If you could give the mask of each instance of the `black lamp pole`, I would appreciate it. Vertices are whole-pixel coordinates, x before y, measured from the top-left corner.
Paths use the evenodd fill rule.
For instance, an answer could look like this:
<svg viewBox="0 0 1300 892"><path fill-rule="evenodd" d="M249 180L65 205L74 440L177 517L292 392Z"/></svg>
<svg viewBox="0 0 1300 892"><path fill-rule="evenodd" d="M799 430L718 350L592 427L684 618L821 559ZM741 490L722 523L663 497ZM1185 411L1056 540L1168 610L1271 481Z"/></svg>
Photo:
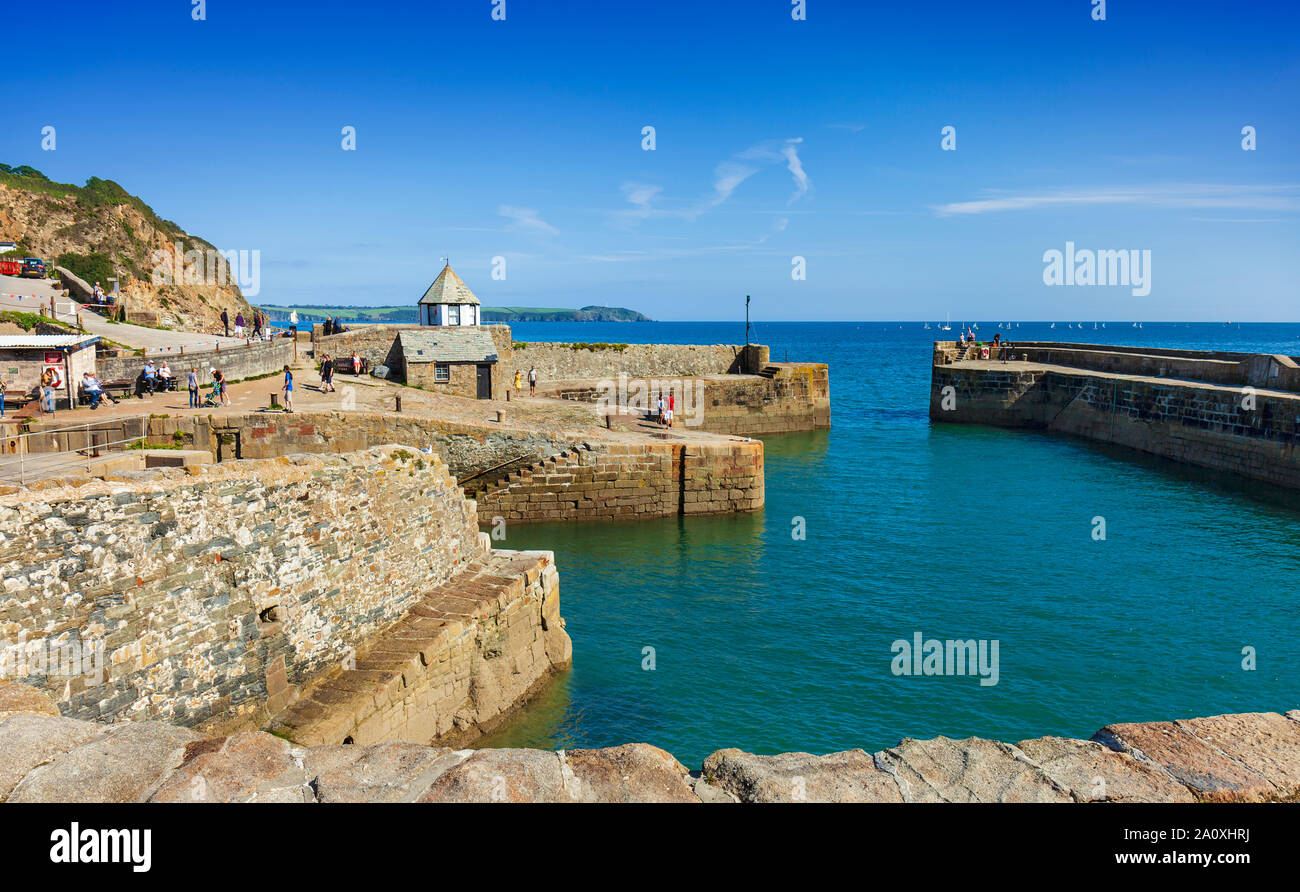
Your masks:
<svg viewBox="0 0 1300 892"><path fill-rule="evenodd" d="M748 348L750 341L750 334L749 311L750 297L748 294L746 297L746 345Z"/></svg>

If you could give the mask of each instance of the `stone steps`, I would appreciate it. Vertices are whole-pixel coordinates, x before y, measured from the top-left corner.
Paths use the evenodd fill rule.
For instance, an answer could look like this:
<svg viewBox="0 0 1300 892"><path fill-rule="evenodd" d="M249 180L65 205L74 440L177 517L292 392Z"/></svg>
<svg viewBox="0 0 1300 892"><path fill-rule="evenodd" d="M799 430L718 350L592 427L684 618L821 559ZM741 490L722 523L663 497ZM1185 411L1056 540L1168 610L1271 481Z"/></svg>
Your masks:
<svg viewBox="0 0 1300 892"><path fill-rule="evenodd" d="M473 486L465 492L467 497L477 499L487 493L500 491L514 484L536 475L557 470L561 463L570 461L592 451L592 445L584 442L547 458L515 468L503 468L501 474L490 474L472 481Z"/></svg>
<svg viewBox="0 0 1300 892"><path fill-rule="evenodd" d="M539 552L495 550L469 562L461 573L426 592L401 618L372 640L354 660L345 661L341 671L317 683L273 719L270 726L279 735L300 743L350 743L350 730L374 713L405 697L408 689L446 660L446 653L457 639L483 622L494 620L505 606L523 596L548 563Z"/></svg>

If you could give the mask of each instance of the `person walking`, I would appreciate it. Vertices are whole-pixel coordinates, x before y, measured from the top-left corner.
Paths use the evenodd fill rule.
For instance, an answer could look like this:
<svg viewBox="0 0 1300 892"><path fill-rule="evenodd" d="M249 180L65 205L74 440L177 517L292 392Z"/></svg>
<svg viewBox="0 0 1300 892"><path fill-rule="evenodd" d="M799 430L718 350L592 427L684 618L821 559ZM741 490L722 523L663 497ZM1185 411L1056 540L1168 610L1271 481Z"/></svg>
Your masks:
<svg viewBox="0 0 1300 892"><path fill-rule="evenodd" d="M262 314L260 310L254 310L253 321L253 335L254 339L261 339L263 324Z"/></svg>
<svg viewBox="0 0 1300 892"><path fill-rule="evenodd" d="M235 337L243 337L244 334L245 320L241 311L237 311L235 319Z"/></svg>
<svg viewBox="0 0 1300 892"><path fill-rule="evenodd" d="M229 406L231 402L227 392L226 380L224 374L219 370L213 369L211 372L217 393L219 405Z"/></svg>
<svg viewBox="0 0 1300 892"><path fill-rule="evenodd" d="M516 397L519 396L522 388L522 374L520 370L515 370L513 382Z"/></svg>
<svg viewBox="0 0 1300 892"><path fill-rule="evenodd" d="M52 369L46 368L42 373L40 380L41 392L41 405L42 411L45 411L52 415L55 411L55 377Z"/></svg>
<svg viewBox="0 0 1300 892"><path fill-rule="evenodd" d="M189 398L189 408L200 408L199 389L199 385L197 373L197 368L191 368L187 376L187 383Z"/></svg>
<svg viewBox="0 0 1300 892"><path fill-rule="evenodd" d="M674 425L675 405L675 390L671 389L668 399L666 413L667 426L671 429Z"/></svg>
<svg viewBox="0 0 1300 892"><path fill-rule="evenodd" d="M225 338L230 336L230 321L228 312L224 307L220 314L220 318L223 326Z"/></svg>
<svg viewBox="0 0 1300 892"><path fill-rule="evenodd" d="M530 397L534 397L538 376L535 366L531 366L528 374L528 378L530 390Z"/></svg>
<svg viewBox="0 0 1300 892"><path fill-rule="evenodd" d="M294 411L292 403L293 391L293 376L289 366L285 364L283 368L284 376L283 392L285 403L285 411L291 413Z"/></svg>
<svg viewBox="0 0 1300 892"><path fill-rule="evenodd" d="M3 378L0 378L0 418L4 418L5 406L5 392L7 385Z"/></svg>
<svg viewBox="0 0 1300 892"><path fill-rule="evenodd" d="M321 381L320 392L336 392L332 383L333 373L333 361L327 353L322 360L320 370L320 379Z"/></svg>

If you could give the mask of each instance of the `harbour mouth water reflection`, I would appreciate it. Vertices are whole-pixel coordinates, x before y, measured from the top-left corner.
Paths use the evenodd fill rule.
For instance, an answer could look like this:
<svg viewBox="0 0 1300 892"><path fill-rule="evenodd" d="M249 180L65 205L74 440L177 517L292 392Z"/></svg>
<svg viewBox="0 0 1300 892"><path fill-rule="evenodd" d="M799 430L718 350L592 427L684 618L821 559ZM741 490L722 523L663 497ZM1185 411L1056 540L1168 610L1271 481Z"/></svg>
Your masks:
<svg viewBox="0 0 1300 892"><path fill-rule="evenodd" d="M1129 452L1031 432L931 424L927 418L930 334L849 326L789 325L770 338L776 356L787 339L791 357L831 363L832 430L765 437L766 507L754 514L598 524L515 525L501 546L554 549L560 574L562 611L574 643L574 664L510 723L479 744L574 748L642 741L664 747L692 768L714 749L731 746L758 752L879 749L908 736L982 736L1011 741L1047 734L1087 737L1106 723L1293 708L1300 675L1300 636L1294 635L1294 580L1300 567L1300 511L1293 496ZM982 687L974 676L901 677L891 672L892 643L920 633L926 638L1000 641L999 683ZM1220 344L1201 329L1173 330L1174 345L1298 353L1290 329L1260 327ZM636 330L647 343L663 337L644 323L585 337L617 342ZM686 330L680 342L719 342L718 333ZM1106 517L1107 539L1093 541L1092 520ZM1244 648L1258 653L1257 670L1242 669ZM808 531L803 542L790 536L799 517ZM643 668L647 647L654 649L654 670Z"/></svg>

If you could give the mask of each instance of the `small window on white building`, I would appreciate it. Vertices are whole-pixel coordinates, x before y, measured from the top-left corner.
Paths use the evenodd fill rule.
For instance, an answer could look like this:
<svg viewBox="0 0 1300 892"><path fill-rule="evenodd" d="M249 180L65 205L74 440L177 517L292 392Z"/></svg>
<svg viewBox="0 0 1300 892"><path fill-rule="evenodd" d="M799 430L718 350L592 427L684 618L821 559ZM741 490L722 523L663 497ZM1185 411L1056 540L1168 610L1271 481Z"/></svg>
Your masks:
<svg viewBox="0 0 1300 892"><path fill-rule="evenodd" d="M446 307L447 321L446 325L459 325L460 323L459 313L460 307L457 305L449 305Z"/></svg>
<svg viewBox="0 0 1300 892"><path fill-rule="evenodd" d="M435 382L440 382L445 383L450 381L450 369L448 364L444 363L436 363L434 371L434 378Z"/></svg>

